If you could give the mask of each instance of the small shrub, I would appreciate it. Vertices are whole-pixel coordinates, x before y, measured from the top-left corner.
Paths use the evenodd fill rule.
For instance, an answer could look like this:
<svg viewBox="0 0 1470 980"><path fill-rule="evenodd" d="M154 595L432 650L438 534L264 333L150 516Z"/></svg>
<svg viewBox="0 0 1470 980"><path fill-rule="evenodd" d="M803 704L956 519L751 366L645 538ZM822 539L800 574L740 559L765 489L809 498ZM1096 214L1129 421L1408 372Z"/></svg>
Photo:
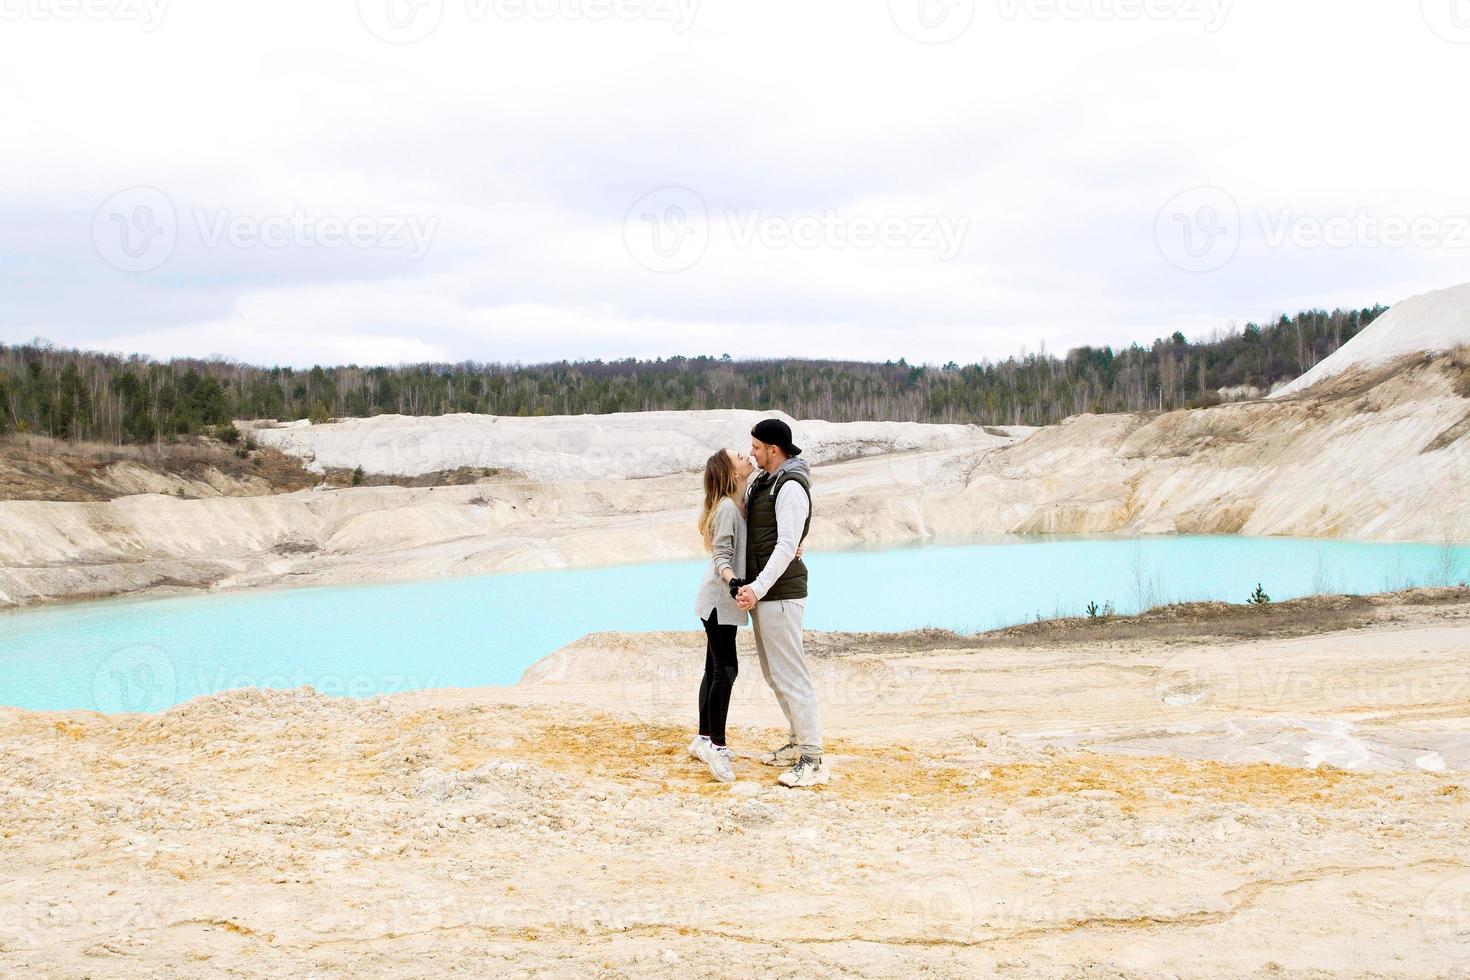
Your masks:
<svg viewBox="0 0 1470 980"><path fill-rule="evenodd" d="M1249 597L1247 601L1250 604L1261 606L1268 604L1272 601L1269 595L1263 591L1262 584L1258 582L1255 590Z"/></svg>
<svg viewBox="0 0 1470 980"><path fill-rule="evenodd" d="M214 427L214 436L226 444L234 445L240 441L241 435L239 430L232 421L223 425Z"/></svg>
<svg viewBox="0 0 1470 980"><path fill-rule="evenodd" d="M362 467L359 465L352 470L351 482L351 486L361 486L364 476L364 472Z"/></svg>
<svg viewBox="0 0 1470 980"><path fill-rule="evenodd" d="M1089 601L1086 607L1087 616L1091 619L1109 619L1114 613L1113 603L1109 600L1100 606L1096 601Z"/></svg>
<svg viewBox="0 0 1470 980"><path fill-rule="evenodd" d="M308 417L311 425L325 424L331 421L330 411L323 402L317 400L311 409Z"/></svg>
<svg viewBox="0 0 1470 980"><path fill-rule="evenodd" d="M1223 400L1221 396L1217 391L1211 390L1206 390L1190 403L1188 407L1198 409L1215 407L1221 404Z"/></svg>

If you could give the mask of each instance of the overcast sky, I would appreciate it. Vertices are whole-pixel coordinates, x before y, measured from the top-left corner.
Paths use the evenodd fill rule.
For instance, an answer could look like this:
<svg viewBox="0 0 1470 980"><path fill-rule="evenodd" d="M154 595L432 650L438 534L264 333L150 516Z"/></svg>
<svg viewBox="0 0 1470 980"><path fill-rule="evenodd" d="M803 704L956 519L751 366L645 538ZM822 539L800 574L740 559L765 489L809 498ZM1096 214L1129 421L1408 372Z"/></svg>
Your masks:
<svg viewBox="0 0 1470 980"><path fill-rule="evenodd" d="M0 0L0 338L165 356L216 354L262 364L540 359L713 353L955 361L1210 331L1306 306L1371 305L1470 280L1470 2L1462 0L357 0L215 3L156 0Z"/></svg>

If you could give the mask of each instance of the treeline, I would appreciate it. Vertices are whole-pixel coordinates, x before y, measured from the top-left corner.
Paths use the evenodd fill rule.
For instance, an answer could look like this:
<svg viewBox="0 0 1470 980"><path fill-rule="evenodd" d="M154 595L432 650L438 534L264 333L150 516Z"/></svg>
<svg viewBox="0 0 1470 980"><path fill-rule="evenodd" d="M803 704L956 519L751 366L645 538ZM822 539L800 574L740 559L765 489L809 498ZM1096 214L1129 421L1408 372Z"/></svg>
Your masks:
<svg viewBox="0 0 1470 980"><path fill-rule="evenodd" d="M463 412L518 416L728 408L779 409L794 416L842 421L880 420L1046 425L1080 412L1134 411L1214 403L1218 389L1252 385L1263 391L1312 367L1387 310L1377 306L1363 310L1305 311L1263 326L1253 323L1192 343L1179 333L1148 346L1077 348L1060 357L1041 352L974 364L934 366L821 360L732 360L728 355L516 365L471 362L370 367L262 368L221 359L156 359L55 348L44 342L0 346L0 431L32 431L60 438L130 442L164 441L228 425L231 419L323 419L389 413L428 415Z"/></svg>

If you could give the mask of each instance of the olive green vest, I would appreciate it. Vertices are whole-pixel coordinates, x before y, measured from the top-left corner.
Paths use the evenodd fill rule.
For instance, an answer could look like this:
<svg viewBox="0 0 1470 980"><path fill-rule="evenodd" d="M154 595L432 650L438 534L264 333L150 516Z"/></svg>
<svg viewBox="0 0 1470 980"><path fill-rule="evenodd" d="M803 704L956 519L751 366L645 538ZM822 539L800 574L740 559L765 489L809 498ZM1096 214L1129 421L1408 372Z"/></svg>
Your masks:
<svg viewBox="0 0 1470 980"><path fill-rule="evenodd" d="M798 483L807 494L809 507L808 515L799 540L804 540L810 528L811 514L811 496L808 479L802 475L786 472L777 476L774 493L771 487L771 477L766 473L756 480L747 504L746 576L751 582L757 578L771 557L777 543L778 533L775 504L782 487L788 480ZM766 593L763 600L777 600L803 598L807 596L808 572L801 559L793 559L787 568Z"/></svg>

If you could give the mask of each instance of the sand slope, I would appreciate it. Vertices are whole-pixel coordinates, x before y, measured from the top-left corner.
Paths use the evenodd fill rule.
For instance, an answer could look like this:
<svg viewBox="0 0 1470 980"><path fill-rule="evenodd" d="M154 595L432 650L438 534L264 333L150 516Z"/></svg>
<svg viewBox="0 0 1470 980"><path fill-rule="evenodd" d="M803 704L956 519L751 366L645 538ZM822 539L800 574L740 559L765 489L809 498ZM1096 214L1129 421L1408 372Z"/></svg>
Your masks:
<svg viewBox="0 0 1470 980"><path fill-rule="evenodd" d="M943 434L940 448L886 452L816 466L812 548L905 543L972 533L1084 532L1280 534L1394 540L1470 540L1470 367L1453 354L1346 372L1300 397L1156 414L1082 416L1011 439L969 427L958 443ZM192 500L153 493L88 504L0 500L0 602L22 604L54 597L371 580L696 557L701 553L692 526L700 492L693 472L652 478L546 482L495 477L477 485L422 487L385 486ZM684 419L672 431L687 438Z"/></svg>
<svg viewBox="0 0 1470 980"><path fill-rule="evenodd" d="M1457 286L1422 294L1399 302L1331 355L1296 379L1275 391L1270 397L1277 398L1290 396L1351 369L1375 367L1400 357L1420 353L1439 353L1470 343L1470 282Z"/></svg>

